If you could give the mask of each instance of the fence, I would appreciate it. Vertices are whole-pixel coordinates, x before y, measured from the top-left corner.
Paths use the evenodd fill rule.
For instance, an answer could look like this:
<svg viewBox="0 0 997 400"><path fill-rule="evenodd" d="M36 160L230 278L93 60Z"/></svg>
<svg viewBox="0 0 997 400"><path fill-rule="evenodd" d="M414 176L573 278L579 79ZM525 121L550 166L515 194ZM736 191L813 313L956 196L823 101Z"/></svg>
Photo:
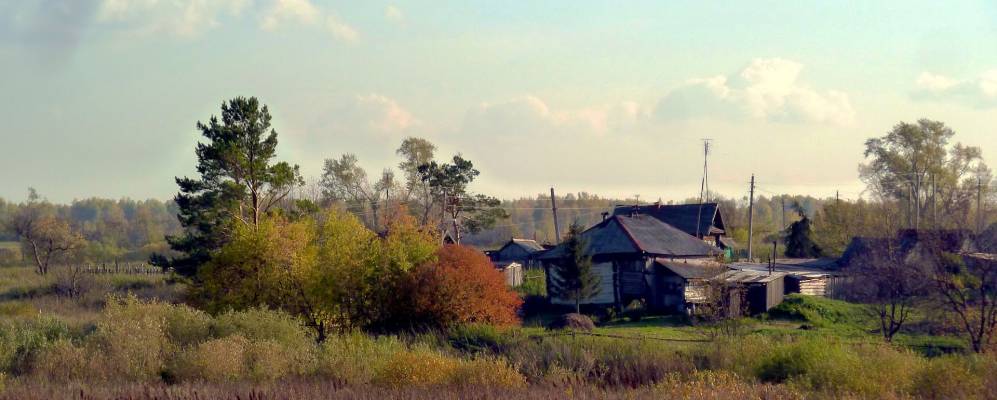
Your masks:
<svg viewBox="0 0 997 400"><path fill-rule="evenodd" d="M115 262L113 263L92 263L72 265L68 267L73 268L82 273L95 274L126 274L147 275L166 274L172 271L145 263L121 263Z"/></svg>

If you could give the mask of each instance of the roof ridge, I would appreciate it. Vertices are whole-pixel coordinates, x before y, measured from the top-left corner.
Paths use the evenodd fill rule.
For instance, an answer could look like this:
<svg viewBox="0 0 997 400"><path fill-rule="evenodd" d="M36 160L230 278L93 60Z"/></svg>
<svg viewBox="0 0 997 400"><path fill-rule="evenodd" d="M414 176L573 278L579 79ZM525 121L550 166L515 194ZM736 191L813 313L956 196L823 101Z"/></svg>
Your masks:
<svg viewBox="0 0 997 400"><path fill-rule="evenodd" d="M636 238L633 234L620 219L623 216L617 215L612 217L631 241L641 252L646 252L645 248Z"/></svg>

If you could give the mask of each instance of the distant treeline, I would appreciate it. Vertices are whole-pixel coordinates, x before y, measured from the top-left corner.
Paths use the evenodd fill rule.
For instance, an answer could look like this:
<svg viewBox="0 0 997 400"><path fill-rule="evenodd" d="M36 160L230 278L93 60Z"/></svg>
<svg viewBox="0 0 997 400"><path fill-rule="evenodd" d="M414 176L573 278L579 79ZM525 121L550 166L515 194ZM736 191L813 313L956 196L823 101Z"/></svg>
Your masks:
<svg viewBox="0 0 997 400"><path fill-rule="evenodd" d="M540 194L535 197L526 197L514 200L505 200L501 203L509 212L510 218L501 222L493 229L466 237L467 243L486 248L499 245L511 237L535 239L542 243L551 243L555 241L555 231L549 195ZM800 208L811 218L831 199L819 199L809 196L779 195L770 197L762 196L755 197L754 212L755 240L758 245L768 236L780 231L800 218L796 210ZM628 205L639 204L636 199L607 198L584 192L557 196L558 217L562 235L569 225L575 223L588 227L600 221L602 212L611 212L616 205ZM728 234L741 244L747 244L748 198L739 199L723 198L714 201L719 202L728 228ZM691 198L678 202L666 202L662 204L683 204L696 203L700 200ZM647 200L639 203L648 204Z"/></svg>
<svg viewBox="0 0 997 400"><path fill-rule="evenodd" d="M76 251L76 260L97 262L118 260L123 261L144 261L153 253L163 253L169 250L165 237L180 232L180 226L176 216L177 208L174 202L151 199L146 200L89 198L81 200L75 200L69 204L57 204L44 202L45 212L55 214L59 219L68 221L74 232L78 232L85 241L85 245ZM17 235L3 222L9 221L26 203L18 203L0 198L0 228L0 241L18 241Z"/></svg>

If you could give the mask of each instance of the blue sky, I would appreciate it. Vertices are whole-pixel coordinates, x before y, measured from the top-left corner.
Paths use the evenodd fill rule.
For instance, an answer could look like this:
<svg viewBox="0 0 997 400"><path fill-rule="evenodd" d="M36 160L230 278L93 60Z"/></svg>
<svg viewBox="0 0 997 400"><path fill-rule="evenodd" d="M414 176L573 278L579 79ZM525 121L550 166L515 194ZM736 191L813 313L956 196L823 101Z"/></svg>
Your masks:
<svg viewBox="0 0 997 400"><path fill-rule="evenodd" d="M193 174L194 123L218 113L221 101L238 95L257 96L270 107L281 142L281 158L300 164L307 177L318 178L323 159L352 151L373 172L398 164L393 151L405 136L423 136L438 144L442 158L460 151L483 171L476 189L504 197L537 194L554 184L561 191L586 191L607 196L676 199L697 195L701 170L701 138L712 137L711 187L728 196L744 196L750 173L756 173L762 191L857 197L862 188L856 172L865 138L883 134L895 123L925 117L945 121L957 131L957 140L982 147L986 157L997 153L997 6L987 2L591 2L569 1L521 2L348 2L309 0L0 0L0 197L21 200L30 185L55 202L87 197L169 198L176 190L172 177Z"/></svg>

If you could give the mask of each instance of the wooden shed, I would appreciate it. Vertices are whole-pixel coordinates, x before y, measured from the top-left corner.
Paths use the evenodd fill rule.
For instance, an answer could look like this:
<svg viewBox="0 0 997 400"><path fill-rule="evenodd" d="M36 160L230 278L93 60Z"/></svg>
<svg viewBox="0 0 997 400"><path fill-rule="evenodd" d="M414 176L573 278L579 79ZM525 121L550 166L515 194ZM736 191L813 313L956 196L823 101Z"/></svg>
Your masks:
<svg viewBox="0 0 997 400"><path fill-rule="evenodd" d="M740 262L731 264L731 269L751 271L761 273L776 272L785 274L784 283L784 294L798 293L806 295L833 297L836 292L835 288L843 282L845 276L834 259L777 259L772 263L760 263Z"/></svg>
<svg viewBox="0 0 997 400"><path fill-rule="evenodd" d="M497 250L491 251L486 254L495 262L516 262L527 268L535 268L541 266L535 257L546 249L535 240L526 239L512 238Z"/></svg>
<svg viewBox="0 0 997 400"><path fill-rule="evenodd" d="M776 272L766 273L747 270L731 270L723 274L722 278L729 283L744 288L744 294L745 308L750 315L761 314L782 303L785 293L785 273Z"/></svg>
<svg viewBox="0 0 997 400"><path fill-rule="evenodd" d="M523 284L524 276L524 269L522 265L516 262L496 262L494 264L497 269L503 273L507 285L511 287L516 287Z"/></svg>

